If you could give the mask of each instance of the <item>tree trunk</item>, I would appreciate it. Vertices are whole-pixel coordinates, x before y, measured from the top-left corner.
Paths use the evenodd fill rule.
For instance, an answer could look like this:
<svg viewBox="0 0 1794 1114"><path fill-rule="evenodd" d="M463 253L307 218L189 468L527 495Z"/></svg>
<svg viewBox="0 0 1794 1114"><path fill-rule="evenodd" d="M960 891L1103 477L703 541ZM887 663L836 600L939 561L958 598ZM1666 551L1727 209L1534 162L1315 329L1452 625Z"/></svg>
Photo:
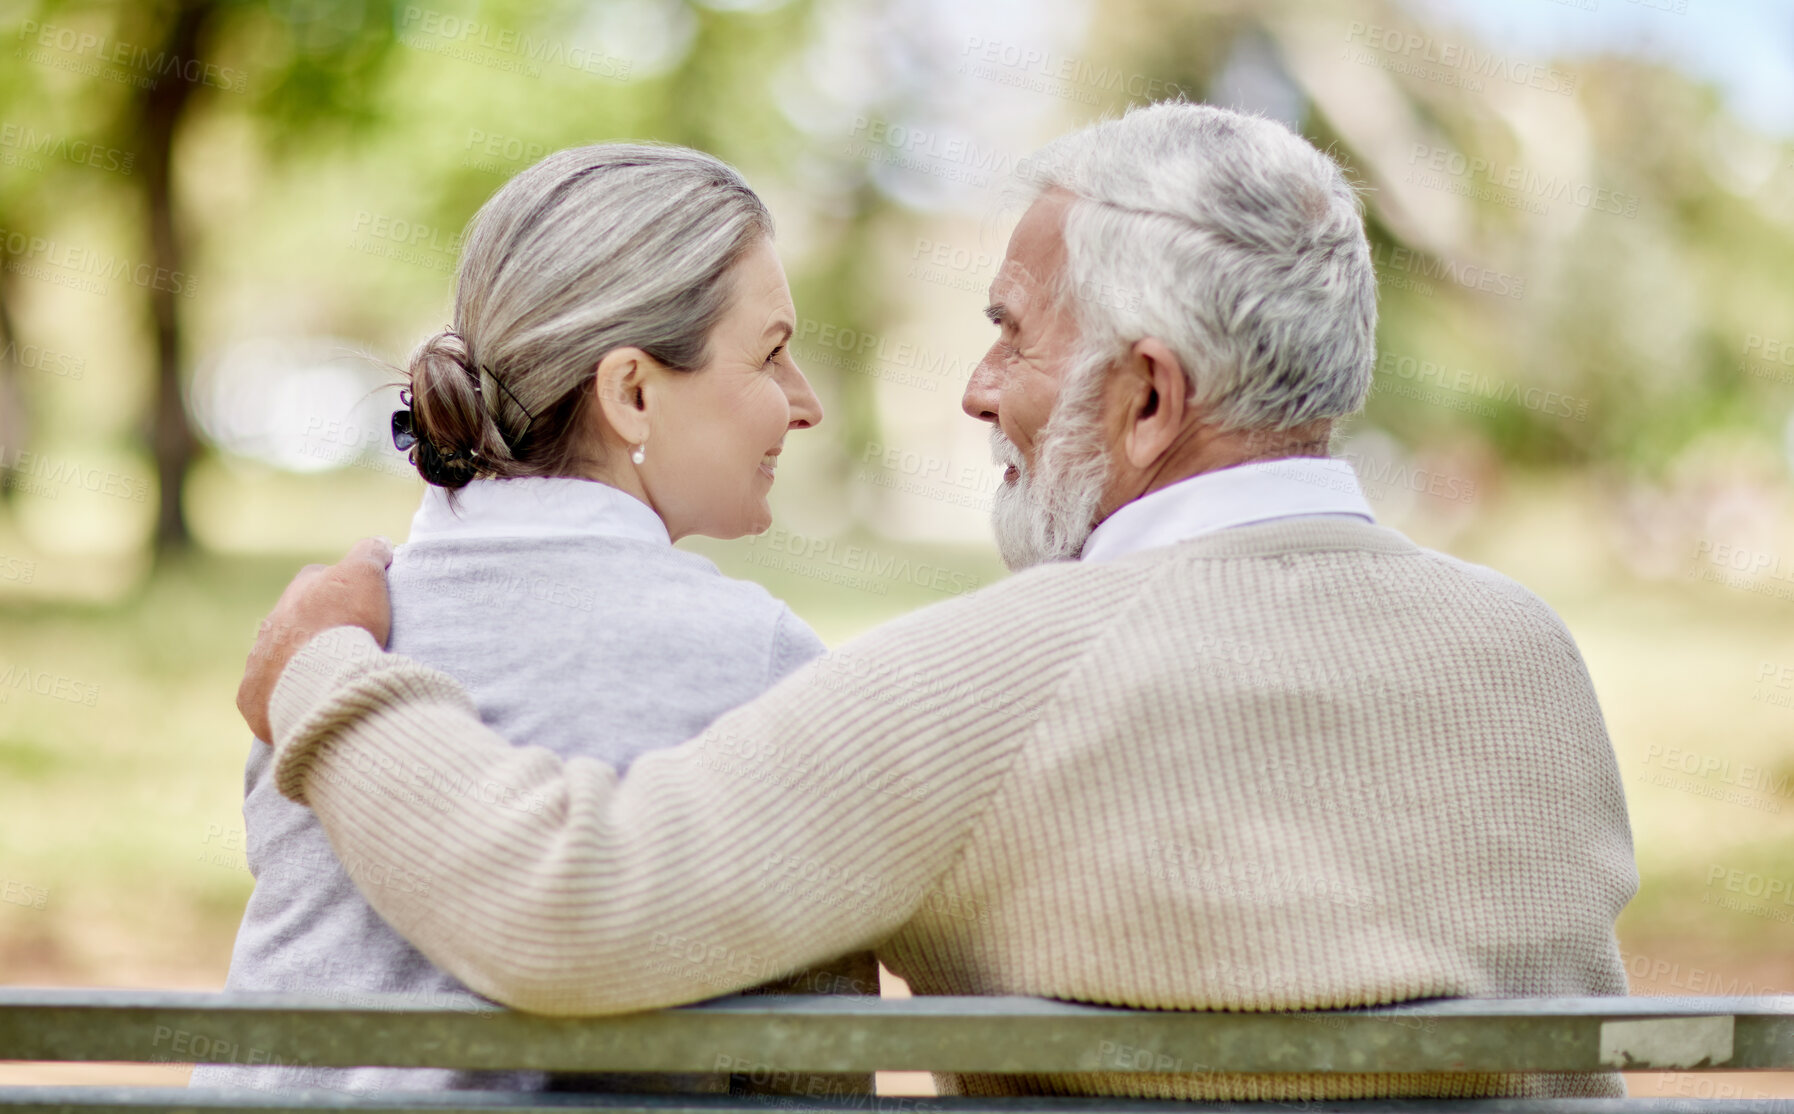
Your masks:
<svg viewBox="0 0 1794 1114"><path fill-rule="evenodd" d="M184 481L198 447L182 399L182 326L174 280L153 281L148 293L154 328L156 355L156 388L150 435L160 493L153 547L157 558L189 548L191 541L183 500ZM183 289L189 280L173 195L173 146L178 127L197 85L172 72L157 77L154 87L142 93L135 131L141 142L140 184L149 232L150 261L159 276L180 275ZM215 5L209 0L181 4L158 46L165 58L196 59L201 31Z"/></svg>
<svg viewBox="0 0 1794 1114"><path fill-rule="evenodd" d="M10 309L11 273L0 268L0 503L12 503L15 492L14 486L4 474L8 457L17 461L19 451L27 440L29 425L15 324ZM0 250L0 265L6 261L7 255Z"/></svg>

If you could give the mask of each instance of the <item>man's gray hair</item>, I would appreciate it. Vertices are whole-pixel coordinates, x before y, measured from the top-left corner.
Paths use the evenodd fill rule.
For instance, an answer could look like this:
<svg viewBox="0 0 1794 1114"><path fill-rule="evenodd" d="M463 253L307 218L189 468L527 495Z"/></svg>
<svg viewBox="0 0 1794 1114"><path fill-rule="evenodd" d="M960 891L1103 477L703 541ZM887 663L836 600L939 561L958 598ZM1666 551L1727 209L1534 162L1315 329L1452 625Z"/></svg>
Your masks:
<svg viewBox="0 0 1794 1114"><path fill-rule="evenodd" d="M1224 429L1285 429L1318 419L1342 417L1361 409L1371 385L1376 319L1376 285L1357 192L1332 160L1278 122L1206 105L1160 102L1059 138L1034 156L1026 182L1030 199L1056 188L1073 194L1063 228L1068 261L1060 277L1061 304L1075 305L1082 336L1074 375L1096 374L1141 339L1155 336L1173 349L1190 379L1192 403L1208 408Z"/></svg>

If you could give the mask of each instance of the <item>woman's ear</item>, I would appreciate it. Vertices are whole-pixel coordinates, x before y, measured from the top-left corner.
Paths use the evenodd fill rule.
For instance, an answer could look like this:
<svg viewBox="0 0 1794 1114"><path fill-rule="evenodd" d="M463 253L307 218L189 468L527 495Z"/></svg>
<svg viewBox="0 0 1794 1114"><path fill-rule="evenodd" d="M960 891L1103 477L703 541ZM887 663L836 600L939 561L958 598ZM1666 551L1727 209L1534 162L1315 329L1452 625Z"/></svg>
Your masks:
<svg viewBox="0 0 1794 1114"><path fill-rule="evenodd" d="M648 383L661 368L657 362L640 349L627 347L613 350L605 355L598 365L594 383L598 403L608 428L627 444L638 445L647 442L649 430Z"/></svg>

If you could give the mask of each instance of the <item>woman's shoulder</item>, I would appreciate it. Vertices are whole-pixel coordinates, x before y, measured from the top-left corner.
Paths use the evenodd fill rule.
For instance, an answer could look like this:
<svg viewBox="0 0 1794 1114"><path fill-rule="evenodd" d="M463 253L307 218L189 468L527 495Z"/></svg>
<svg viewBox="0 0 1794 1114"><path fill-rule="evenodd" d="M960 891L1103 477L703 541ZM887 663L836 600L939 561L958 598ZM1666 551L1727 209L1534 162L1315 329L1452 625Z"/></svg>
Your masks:
<svg viewBox="0 0 1794 1114"><path fill-rule="evenodd" d="M700 554L626 538L463 539L409 543L396 548L389 578L395 606L430 607L456 600L463 604L488 603L499 609L512 602L527 610L529 601L562 603L581 612L617 615L636 612L674 622L681 617L716 629L749 625L772 635L796 620L785 603L758 583L725 575L712 560Z"/></svg>
<svg viewBox="0 0 1794 1114"><path fill-rule="evenodd" d="M739 600L742 604L764 609L769 621L778 621L782 613L790 612L785 602L757 581L731 576L723 572L715 562L704 555L674 548L664 550L672 573L695 589Z"/></svg>
<svg viewBox="0 0 1794 1114"><path fill-rule="evenodd" d="M519 544L479 541L420 543L398 547L389 574L395 638L425 657L476 637L481 646L538 646L551 639L556 652L619 665L611 655L651 660L716 661L762 688L827 650L815 633L782 601L756 582L726 576L707 556L624 538L541 538Z"/></svg>
<svg viewBox="0 0 1794 1114"><path fill-rule="evenodd" d="M809 625L797 615L789 605L758 582L725 575L710 559L698 554L672 550L679 558L689 559L686 569L693 578L719 586L717 590L732 594L745 605L759 610L770 624L773 643L770 671L772 680L777 680L806 662L827 652L827 646Z"/></svg>

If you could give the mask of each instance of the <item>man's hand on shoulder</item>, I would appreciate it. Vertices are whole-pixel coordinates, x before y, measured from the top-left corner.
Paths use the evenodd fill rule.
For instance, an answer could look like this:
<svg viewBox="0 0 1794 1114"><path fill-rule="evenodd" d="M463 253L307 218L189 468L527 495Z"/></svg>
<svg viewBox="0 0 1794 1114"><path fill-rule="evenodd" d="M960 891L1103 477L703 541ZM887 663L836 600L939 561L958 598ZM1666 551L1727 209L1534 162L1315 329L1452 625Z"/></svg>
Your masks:
<svg viewBox="0 0 1794 1114"><path fill-rule="evenodd" d="M237 696L238 709L257 738L270 742L269 701L288 661L315 636L334 627L355 626L367 630L383 648L389 638L391 615L385 573L393 557L391 544L385 538L365 538L355 544L344 559L333 565L310 565L303 567L283 592L272 613L260 624Z"/></svg>

